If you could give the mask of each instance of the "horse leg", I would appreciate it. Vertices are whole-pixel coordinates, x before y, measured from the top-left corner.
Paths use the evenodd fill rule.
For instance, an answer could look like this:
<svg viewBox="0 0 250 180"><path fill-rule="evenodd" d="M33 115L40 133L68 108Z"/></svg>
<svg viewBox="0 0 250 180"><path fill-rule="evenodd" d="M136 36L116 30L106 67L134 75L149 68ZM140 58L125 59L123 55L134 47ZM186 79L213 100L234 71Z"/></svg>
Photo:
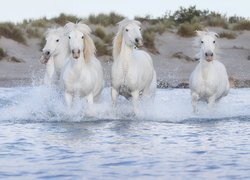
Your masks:
<svg viewBox="0 0 250 180"><path fill-rule="evenodd" d="M149 99L154 100L155 94L157 87L156 77L156 73L154 71L154 75L152 80L149 86L144 89L143 92L142 96L146 99Z"/></svg>
<svg viewBox="0 0 250 180"><path fill-rule="evenodd" d="M89 105L93 105L93 98L94 100L93 95L91 92L87 97L87 101Z"/></svg>
<svg viewBox="0 0 250 180"><path fill-rule="evenodd" d="M94 114L95 114L93 110L93 106L94 100L93 93L90 93L87 97L87 101L88 105L86 113L87 116L94 116Z"/></svg>
<svg viewBox="0 0 250 180"><path fill-rule="evenodd" d="M68 107L71 107L72 106L72 102L73 98L72 94L66 91L65 90L64 97L65 97L65 101Z"/></svg>
<svg viewBox="0 0 250 180"><path fill-rule="evenodd" d="M192 93L192 101L193 113L197 113L198 112L197 105L199 99L199 95L197 93L193 92Z"/></svg>
<svg viewBox="0 0 250 180"><path fill-rule="evenodd" d="M116 103L118 95L118 91L113 87L111 87L111 93L112 99L113 107L116 107Z"/></svg>
<svg viewBox="0 0 250 180"><path fill-rule="evenodd" d="M54 61L52 57L51 57L46 64L46 71L44 79L44 84L49 85L51 85L53 80L55 68L54 70Z"/></svg>
<svg viewBox="0 0 250 180"><path fill-rule="evenodd" d="M216 96L211 96L210 98L209 96L208 102L208 106L210 110L212 109L215 103L216 98L214 97Z"/></svg>
<svg viewBox="0 0 250 180"><path fill-rule="evenodd" d="M139 91L133 91L132 93L131 91L133 105L134 109L134 112L137 116L139 113L138 105L139 95Z"/></svg>

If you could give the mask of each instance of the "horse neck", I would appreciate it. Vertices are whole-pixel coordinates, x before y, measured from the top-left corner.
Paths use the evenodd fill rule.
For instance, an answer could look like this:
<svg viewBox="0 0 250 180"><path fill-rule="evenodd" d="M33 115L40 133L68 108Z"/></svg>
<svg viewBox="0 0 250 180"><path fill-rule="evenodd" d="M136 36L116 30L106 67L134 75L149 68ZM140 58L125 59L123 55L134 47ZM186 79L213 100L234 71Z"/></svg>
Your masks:
<svg viewBox="0 0 250 180"><path fill-rule="evenodd" d="M133 48L129 47L131 46L126 45L125 40L122 41L121 51L120 52L119 57L123 59L123 58L128 60L131 59L131 55L132 55Z"/></svg>

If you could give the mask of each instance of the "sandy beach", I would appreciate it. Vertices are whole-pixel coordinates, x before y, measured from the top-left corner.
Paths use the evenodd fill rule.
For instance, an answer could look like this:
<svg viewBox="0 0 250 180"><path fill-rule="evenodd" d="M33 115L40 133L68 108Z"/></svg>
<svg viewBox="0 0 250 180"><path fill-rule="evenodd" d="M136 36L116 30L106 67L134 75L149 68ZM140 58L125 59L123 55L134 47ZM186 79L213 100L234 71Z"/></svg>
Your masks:
<svg viewBox="0 0 250 180"><path fill-rule="evenodd" d="M161 35L157 34L155 41L156 48L159 53L155 54L151 54L157 74L158 83L158 87L164 88L169 87L188 87L188 81L190 74L199 61L193 61L199 49L194 42L195 37L187 38L178 36L174 30L172 31L167 31ZM9 57L13 56L22 62L14 62L7 58L0 61L0 87L25 86L35 82L36 83L40 83L44 73L45 65L41 64L39 60L41 53L39 45L40 40L35 38L27 38L27 45L22 44L10 39L1 36L0 41L0 45L7 53ZM232 87L250 87L250 62L249 58L250 54L250 31L236 31L237 36L236 39L232 39L219 38L218 41L219 46L217 53L217 57L226 67L230 78ZM106 86L110 86L110 70L112 63L112 57L108 56L100 56L99 58L102 63L104 69ZM220 28L216 28L212 27L208 30L219 33L227 30ZM115 31L117 27L113 27L109 30Z"/></svg>

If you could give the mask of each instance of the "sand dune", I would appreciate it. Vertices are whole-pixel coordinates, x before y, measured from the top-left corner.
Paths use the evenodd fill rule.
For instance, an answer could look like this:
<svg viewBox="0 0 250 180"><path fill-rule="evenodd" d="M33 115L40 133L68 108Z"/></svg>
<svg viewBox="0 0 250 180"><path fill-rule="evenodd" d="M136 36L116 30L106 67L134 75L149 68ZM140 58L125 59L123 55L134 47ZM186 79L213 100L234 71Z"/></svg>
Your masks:
<svg viewBox="0 0 250 180"><path fill-rule="evenodd" d="M173 32L166 32L161 35L157 35L155 41L156 47L160 54L152 54L152 55L157 73L159 85L161 87L186 87L187 85L189 76L195 66L199 62L193 61L198 49L194 44L194 38L184 38L177 35ZM41 54L39 46L39 39L28 39L27 45L20 44L12 40L1 37L0 42L0 47L6 50L9 56L13 56L24 61L19 63L11 62L6 59L0 61L0 86L20 86L30 84L33 78L39 77L41 80L45 65L40 64L39 59ZM249 58L250 52L250 31L243 31L241 32L237 32L237 38L232 40L221 38L218 41L219 44L218 59L224 63L232 80L234 80L233 86L242 87L250 87L250 62ZM104 68L106 83L108 86L110 83L110 68L112 64L111 57L103 56L99 58L102 62ZM208 28L211 30L217 32L225 31L224 29L218 28Z"/></svg>

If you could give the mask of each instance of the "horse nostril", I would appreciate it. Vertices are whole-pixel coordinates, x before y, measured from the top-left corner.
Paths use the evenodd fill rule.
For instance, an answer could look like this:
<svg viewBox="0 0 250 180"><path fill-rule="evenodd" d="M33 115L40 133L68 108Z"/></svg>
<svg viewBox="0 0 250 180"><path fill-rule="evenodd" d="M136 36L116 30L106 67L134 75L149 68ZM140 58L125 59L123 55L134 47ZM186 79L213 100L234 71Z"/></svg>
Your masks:
<svg viewBox="0 0 250 180"><path fill-rule="evenodd" d="M135 38L135 42L138 43L139 41L139 39L137 38Z"/></svg>
<svg viewBox="0 0 250 180"><path fill-rule="evenodd" d="M74 50L72 50L73 55L74 54Z"/></svg>
<svg viewBox="0 0 250 180"><path fill-rule="evenodd" d="M80 54L80 50L78 50L78 54Z"/></svg>
<svg viewBox="0 0 250 180"><path fill-rule="evenodd" d="M213 53L211 53L211 56L213 56Z"/></svg>
<svg viewBox="0 0 250 180"><path fill-rule="evenodd" d="M206 54L205 52L205 56L208 56L207 52Z"/></svg>
<svg viewBox="0 0 250 180"><path fill-rule="evenodd" d="M45 54L46 55L50 55L50 51L46 51Z"/></svg>

